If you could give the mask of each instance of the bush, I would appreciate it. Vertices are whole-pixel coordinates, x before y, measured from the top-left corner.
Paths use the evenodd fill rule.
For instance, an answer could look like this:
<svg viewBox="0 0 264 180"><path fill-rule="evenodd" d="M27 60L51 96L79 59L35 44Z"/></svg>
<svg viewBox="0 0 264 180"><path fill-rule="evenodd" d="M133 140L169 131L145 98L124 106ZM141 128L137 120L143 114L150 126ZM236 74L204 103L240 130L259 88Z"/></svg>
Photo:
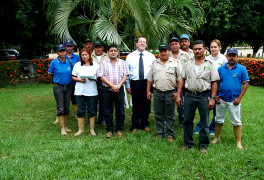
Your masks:
<svg viewBox="0 0 264 180"><path fill-rule="evenodd" d="M238 61L240 64L245 66L248 72L248 73L250 80L250 84L258 86L263 86L264 84L264 59L245 58L244 58L238 58Z"/></svg>
<svg viewBox="0 0 264 180"><path fill-rule="evenodd" d="M48 75L48 70L50 62L54 59L33 59L32 61L33 67L34 65L35 72L37 79L43 82L49 83L47 82L49 82Z"/></svg>
<svg viewBox="0 0 264 180"><path fill-rule="evenodd" d="M1 80L0 86L2 86L2 87L7 84L14 85L16 85L19 81L20 79L23 75L22 71L20 69L20 62L17 60L11 60L9 61L0 61L0 82Z"/></svg>

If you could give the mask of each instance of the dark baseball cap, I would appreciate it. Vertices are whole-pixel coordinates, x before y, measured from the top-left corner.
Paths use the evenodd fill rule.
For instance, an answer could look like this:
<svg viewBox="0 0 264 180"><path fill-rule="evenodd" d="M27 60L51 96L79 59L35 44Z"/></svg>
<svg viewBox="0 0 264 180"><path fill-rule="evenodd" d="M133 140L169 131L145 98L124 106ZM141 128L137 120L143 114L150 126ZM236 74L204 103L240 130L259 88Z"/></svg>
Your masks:
<svg viewBox="0 0 264 180"><path fill-rule="evenodd" d="M161 43L158 48L160 50L170 50L169 45L166 43Z"/></svg>
<svg viewBox="0 0 264 180"><path fill-rule="evenodd" d="M174 41L180 42L178 41L180 40L176 37L174 37L170 39L169 42L170 43Z"/></svg>
<svg viewBox="0 0 264 180"><path fill-rule="evenodd" d="M66 48L64 44L58 44L56 49L58 50L56 51L65 50L66 50Z"/></svg>
<svg viewBox="0 0 264 180"><path fill-rule="evenodd" d="M70 40L66 40L65 45L66 46L74 46L73 41L74 40L68 39Z"/></svg>
<svg viewBox="0 0 264 180"><path fill-rule="evenodd" d="M89 42L93 42L92 41L91 39L87 39L86 38L85 43Z"/></svg>
<svg viewBox="0 0 264 180"><path fill-rule="evenodd" d="M94 46L103 46L103 45L102 41L98 40L97 39L94 43Z"/></svg>

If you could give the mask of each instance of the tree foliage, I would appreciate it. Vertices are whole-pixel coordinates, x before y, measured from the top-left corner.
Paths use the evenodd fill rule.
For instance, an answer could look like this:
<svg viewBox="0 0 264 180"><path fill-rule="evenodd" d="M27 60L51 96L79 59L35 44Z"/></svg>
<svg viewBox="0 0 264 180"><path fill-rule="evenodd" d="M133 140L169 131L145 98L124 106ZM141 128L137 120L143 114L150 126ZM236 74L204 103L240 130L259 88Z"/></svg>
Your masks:
<svg viewBox="0 0 264 180"><path fill-rule="evenodd" d="M80 30L86 29L88 31L87 36L93 39L97 39L98 38L108 43L115 43L122 46L125 49L132 49L135 37L142 35L147 37L149 46L152 48L156 48L159 42L167 40L168 36L173 33L179 34L188 32L189 33L193 32L201 25L203 18L203 13L198 0L163 0L159 1L151 0L99 0L94 1L82 0L60 0L62 1L57 1L54 10L52 26L52 30L58 37L62 41L69 38L72 38L70 29L74 26L78 26Z"/></svg>

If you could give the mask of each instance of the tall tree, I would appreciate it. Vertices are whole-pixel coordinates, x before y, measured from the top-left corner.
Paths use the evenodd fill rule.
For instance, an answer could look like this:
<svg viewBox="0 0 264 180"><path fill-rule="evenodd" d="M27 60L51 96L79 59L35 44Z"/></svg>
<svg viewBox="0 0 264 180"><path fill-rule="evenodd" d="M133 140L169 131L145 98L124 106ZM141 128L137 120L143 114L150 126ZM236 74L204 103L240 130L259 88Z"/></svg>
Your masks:
<svg viewBox="0 0 264 180"><path fill-rule="evenodd" d="M62 0L58 2L54 11L54 20L52 24L53 30L60 40L64 40L68 38L72 38L69 28L78 25L80 29L89 24L89 30L88 34L94 39L98 38L109 43L115 43L122 46L125 49L130 49L133 45L134 37L141 35L147 36L150 48L156 48L158 43L168 37L171 33L193 32L202 22L203 13L198 0L163 0L159 1L151 0L100 0L93 1L83 0ZM78 16L72 16L72 12L76 11L79 5L83 10L83 14L79 14ZM85 14L87 8L91 14ZM184 14L188 14L188 18L185 17Z"/></svg>

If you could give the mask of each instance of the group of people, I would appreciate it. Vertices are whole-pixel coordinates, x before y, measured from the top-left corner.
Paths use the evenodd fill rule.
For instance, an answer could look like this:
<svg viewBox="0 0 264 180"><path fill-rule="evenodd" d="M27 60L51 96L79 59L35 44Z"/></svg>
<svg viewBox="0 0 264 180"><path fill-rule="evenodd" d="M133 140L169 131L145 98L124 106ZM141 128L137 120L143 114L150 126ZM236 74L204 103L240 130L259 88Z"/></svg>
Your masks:
<svg viewBox="0 0 264 180"><path fill-rule="evenodd" d="M226 109L228 108L231 121L233 126L237 147L243 149L241 142L242 125L240 112L241 106L241 100L247 89L249 80L246 68L237 63L238 53L236 48L228 48L226 56L220 53L221 45L219 40L213 40L210 44L211 56L205 57L206 48L204 42L200 40L193 41L193 51L190 47L190 37L186 34L182 34L179 39L175 37L169 40L169 44L163 42L158 46L159 56L157 60L152 53L146 51L147 39L142 36L137 39L136 45L137 49L128 55L125 61L118 58L119 51L117 45L113 44L108 46L106 55L103 44L99 39L93 42L88 38L85 43L85 47L81 49L80 56L76 55L72 51L74 47L72 40L67 40L65 44L59 44L57 48L58 58L51 61L48 71L50 80L53 84L53 90L57 106L57 115L62 135L66 135L71 130L67 128L70 100L71 98L78 123L79 131L74 135L78 136L84 132L86 112L88 116L91 135L96 135L94 128L98 104L99 108L98 122L102 124L106 124L107 130L106 138L112 138L114 130L121 138L125 118L124 101L125 91L132 96L132 135L141 129L150 133L149 122L149 115L151 111L151 101L153 96L153 109L156 121L157 138L167 138L169 142L174 140L175 112L177 106L179 125L184 129L184 145L183 150L188 150L194 146L193 131L195 111L198 107L200 120L194 131L200 134L198 146L201 153L206 154L209 143L209 134L215 135L212 144L216 144L220 139L220 134L225 118ZM209 128L209 115L213 108L213 119ZM115 111L116 125L114 129L113 117L114 107Z"/></svg>

